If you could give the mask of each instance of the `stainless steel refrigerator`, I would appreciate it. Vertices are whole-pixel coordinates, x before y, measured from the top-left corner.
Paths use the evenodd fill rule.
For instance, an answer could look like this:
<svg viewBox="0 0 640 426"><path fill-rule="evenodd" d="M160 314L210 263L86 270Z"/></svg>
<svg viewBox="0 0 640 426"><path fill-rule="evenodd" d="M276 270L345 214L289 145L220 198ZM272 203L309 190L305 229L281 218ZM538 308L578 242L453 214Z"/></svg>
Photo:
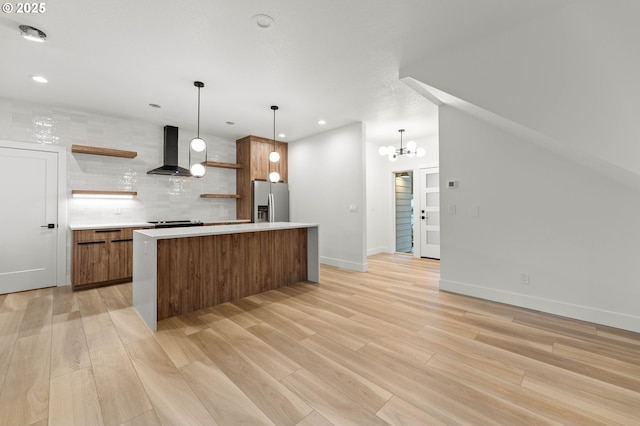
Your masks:
<svg viewBox="0 0 640 426"><path fill-rule="evenodd" d="M287 183L271 183L267 181L252 181L252 222L289 222L289 192Z"/></svg>

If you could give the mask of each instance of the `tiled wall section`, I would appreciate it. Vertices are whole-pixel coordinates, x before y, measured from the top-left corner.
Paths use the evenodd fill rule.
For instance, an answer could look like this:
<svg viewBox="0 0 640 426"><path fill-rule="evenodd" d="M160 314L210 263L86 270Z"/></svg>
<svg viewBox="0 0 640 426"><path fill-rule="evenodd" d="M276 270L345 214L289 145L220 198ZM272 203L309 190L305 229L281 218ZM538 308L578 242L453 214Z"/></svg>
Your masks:
<svg viewBox="0 0 640 426"><path fill-rule="evenodd" d="M206 176L200 179L150 175L145 172L162 165L163 126L119 118L4 99L0 99L0 138L12 141L59 145L67 147L67 176L68 224L83 224L186 219L208 221L235 219L235 199L200 199L200 193L236 193L236 174L234 169L208 168ZM71 189L129 190L138 191L138 196L133 200L103 200L71 199ZM208 145L208 160L235 163L235 141L202 134ZM71 144L77 144L136 151L138 157L131 159L71 153ZM188 169L188 143L196 133L180 127L179 136L179 164Z"/></svg>

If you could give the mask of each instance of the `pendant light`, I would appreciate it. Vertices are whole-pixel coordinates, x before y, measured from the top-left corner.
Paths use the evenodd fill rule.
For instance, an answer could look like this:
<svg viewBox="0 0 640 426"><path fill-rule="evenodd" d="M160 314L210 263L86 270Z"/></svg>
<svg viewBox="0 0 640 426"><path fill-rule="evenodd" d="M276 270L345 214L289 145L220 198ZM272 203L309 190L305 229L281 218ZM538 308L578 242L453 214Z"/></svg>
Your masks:
<svg viewBox="0 0 640 426"><path fill-rule="evenodd" d="M399 129L398 132L400 132L400 147L401 148L397 149L392 146L385 147L385 146L380 147L378 151L380 155L388 155L389 161L396 161L399 156L406 155L407 157L411 157L415 156L422 157L426 154L424 148L418 148L415 141L408 141L406 149L403 145L402 135L405 129Z"/></svg>
<svg viewBox="0 0 640 426"><path fill-rule="evenodd" d="M274 105L270 107L273 112L273 148L269 155L269 168L271 171L271 163L275 163L279 161L281 155L276 151L275 128L275 119L276 111L280 108ZM270 182L275 183L279 182L280 178L280 174L275 171L269 172L269 178Z"/></svg>
<svg viewBox="0 0 640 426"><path fill-rule="evenodd" d="M203 177L206 173L206 166L207 148L205 141L201 139L199 134L200 118L200 90L205 84L199 81L195 81L194 86L198 88L197 125L197 137L191 140L189 147L189 168L191 175L197 178ZM203 157L203 161L192 162L192 157Z"/></svg>

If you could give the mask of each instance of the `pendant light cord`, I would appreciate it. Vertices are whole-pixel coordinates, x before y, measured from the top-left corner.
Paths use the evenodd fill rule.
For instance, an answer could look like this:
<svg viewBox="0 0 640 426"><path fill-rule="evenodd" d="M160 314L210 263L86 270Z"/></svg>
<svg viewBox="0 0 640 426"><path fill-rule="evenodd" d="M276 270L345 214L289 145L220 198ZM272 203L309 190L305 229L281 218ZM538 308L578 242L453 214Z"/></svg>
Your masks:
<svg viewBox="0 0 640 426"><path fill-rule="evenodd" d="M200 116L200 87L198 87L198 102L197 121L197 135L198 139L200 138L199 134Z"/></svg>
<svg viewBox="0 0 640 426"><path fill-rule="evenodd" d="M203 86L204 88L204 83L199 81L194 81L194 86L198 88L198 94L197 115L197 138L200 139L199 133L200 119L200 90Z"/></svg>

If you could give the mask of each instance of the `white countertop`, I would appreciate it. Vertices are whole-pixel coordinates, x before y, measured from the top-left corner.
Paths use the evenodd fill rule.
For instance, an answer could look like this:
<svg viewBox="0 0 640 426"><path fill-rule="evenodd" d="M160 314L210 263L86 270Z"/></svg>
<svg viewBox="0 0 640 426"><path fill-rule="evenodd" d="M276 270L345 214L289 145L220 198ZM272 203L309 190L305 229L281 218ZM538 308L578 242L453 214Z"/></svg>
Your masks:
<svg viewBox="0 0 640 426"><path fill-rule="evenodd" d="M135 231L134 235L138 233L156 239L164 239L227 234L265 231L304 228L309 228L318 227L318 224L286 222L275 222L273 223L265 222L263 223L249 223L234 225L200 226L192 227L171 228L140 230Z"/></svg>
<svg viewBox="0 0 640 426"><path fill-rule="evenodd" d="M149 227L153 228L154 224L146 222L127 222L121 223L113 222L115 223L91 224L70 224L69 227L72 230L104 229L113 228L119 228L142 227ZM228 223L236 223L240 224L244 223L247 224L251 222L248 220L243 220L229 219L231 220L208 221L204 222L207 224Z"/></svg>
<svg viewBox="0 0 640 426"><path fill-rule="evenodd" d="M119 228L142 227L152 227L153 225L147 222L127 222L125 223L118 223L96 224L70 224L69 227L72 230L79 230L98 229Z"/></svg>

